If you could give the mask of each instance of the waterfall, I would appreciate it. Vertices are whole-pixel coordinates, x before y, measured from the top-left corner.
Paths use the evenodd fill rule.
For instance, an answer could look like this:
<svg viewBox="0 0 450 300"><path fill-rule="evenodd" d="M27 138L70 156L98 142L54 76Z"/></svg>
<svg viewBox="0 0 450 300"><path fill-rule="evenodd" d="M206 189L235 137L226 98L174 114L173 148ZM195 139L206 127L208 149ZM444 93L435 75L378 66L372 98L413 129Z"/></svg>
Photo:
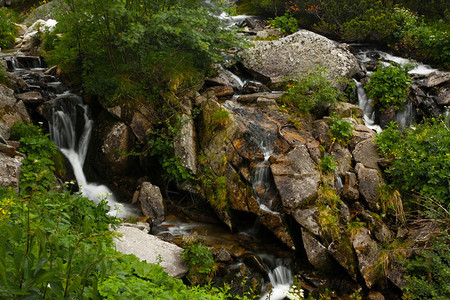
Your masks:
<svg viewBox="0 0 450 300"><path fill-rule="evenodd" d="M268 142L264 140L260 144L260 148L264 158L264 160L256 165L255 170L252 177L252 184L254 191L257 196L261 209L277 214L277 213L270 210L270 207L273 201L269 199L266 200L267 204L261 203L262 198L267 192L270 187L270 182L269 184L270 176L270 164L269 160L270 156L274 151L268 146Z"/></svg>
<svg viewBox="0 0 450 300"><path fill-rule="evenodd" d="M382 130L380 126L375 124L375 111L372 106L372 100L367 98L367 96L363 87L361 83L354 79L357 89L358 102L358 106L363 110L364 116L363 118L366 126L371 129L375 130L379 134Z"/></svg>
<svg viewBox="0 0 450 300"><path fill-rule="evenodd" d="M266 294L259 299L261 300L280 300L285 299L288 294L294 279L290 270L284 266L280 265L268 273L269 279L272 286L271 292Z"/></svg>
<svg viewBox="0 0 450 300"><path fill-rule="evenodd" d="M106 199L111 209L109 213L111 215L123 216L119 210L123 206L117 202L111 190L106 186L88 182L84 173L83 168L91 135L93 125L93 121L90 116L90 111L88 106L84 104L82 100L79 96L66 92L52 100L54 105L51 122L49 122L50 132L51 137L72 165L76 179L79 185L82 195L97 203L102 199ZM78 134L77 129L82 133Z"/></svg>

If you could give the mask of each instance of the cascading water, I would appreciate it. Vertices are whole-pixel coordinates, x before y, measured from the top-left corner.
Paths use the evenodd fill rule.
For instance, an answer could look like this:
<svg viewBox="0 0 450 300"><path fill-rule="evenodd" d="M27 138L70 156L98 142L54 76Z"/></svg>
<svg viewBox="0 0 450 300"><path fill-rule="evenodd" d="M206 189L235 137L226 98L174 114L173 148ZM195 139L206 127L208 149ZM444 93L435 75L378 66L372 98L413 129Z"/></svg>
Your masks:
<svg viewBox="0 0 450 300"><path fill-rule="evenodd" d="M354 80L354 81L356 85L358 98L358 105L363 111L364 115L364 119L365 125L371 129L375 130L378 133L382 131L381 127L380 126L375 124L375 111L372 106L372 100L367 98L366 92L365 91L362 85L359 81Z"/></svg>
<svg viewBox="0 0 450 300"><path fill-rule="evenodd" d="M285 299L289 292L291 286L294 279L291 270L281 264L268 273L269 278L272 289L270 293L267 293L260 298L262 300L270 299L271 300L280 300Z"/></svg>
<svg viewBox="0 0 450 300"><path fill-rule="evenodd" d="M83 171L83 167L85 160L92 129L93 121L90 117L89 107L83 103L81 97L67 92L52 100L54 104L51 123L49 121L50 133L52 138L71 164L73 168L75 176L80 188L82 195L83 195L96 203L105 198L111 208L110 214L119 216L125 212L121 212L123 206L115 200L113 193L107 186L88 182ZM81 134L77 134L77 128L82 128Z"/></svg>
<svg viewBox="0 0 450 300"><path fill-rule="evenodd" d="M260 144L260 148L264 158L264 160L256 165L252 179L252 183L255 193L258 197L260 208L261 209L268 211L272 213L279 214L271 210L270 207L272 203L272 199L265 199L266 204L262 203L262 199L268 191L270 187L269 179L270 175L270 164L269 160L270 156L274 151L268 146L268 142L263 140Z"/></svg>

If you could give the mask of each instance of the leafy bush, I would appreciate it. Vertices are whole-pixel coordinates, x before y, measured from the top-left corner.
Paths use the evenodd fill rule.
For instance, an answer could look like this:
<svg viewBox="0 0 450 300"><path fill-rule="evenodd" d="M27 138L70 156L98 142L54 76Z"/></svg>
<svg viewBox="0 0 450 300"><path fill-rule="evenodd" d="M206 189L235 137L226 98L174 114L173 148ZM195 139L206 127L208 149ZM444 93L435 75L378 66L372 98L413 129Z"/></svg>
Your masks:
<svg viewBox="0 0 450 300"><path fill-rule="evenodd" d="M411 79L408 73L409 68L401 66L384 66L380 64L376 70L371 76L369 82L365 87L368 96L374 101L374 105L381 111L393 106L395 110L399 110L406 101L408 96L408 90L411 84Z"/></svg>
<svg viewBox="0 0 450 300"><path fill-rule="evenodd" d="M290 34L295 32L298 31L298 24L297 19L292 16L288 14L284 14L283 16L278 17L269 20L270 25L276 28L279 28L283 34Z"/></svg>
<svg viewBox="0 0 450 300"><path fill-rule="evenodd" d="M450 252L448 251L450 244L450 235L446 232L444 232L440 235L438 235L433 238L430 246L425 249L417 256L413 259L408 260L406 264L406 268L410 274L406 277L407 281L406 294L409 299L450 299L450 285L448 284L450 281Z"/></svg>
<svg viewBox="0 0 450 300"><path fill-rule="evenodd" d="M338 89L333 86L332 82L327 79L325 69L321 68L317 68L305 75L292 79L292 83L287 85L287 91L280 100L286 105L290 106L297 109L302 113L306 113L311 112L316 115L322 115L328 106L337 102L341 94Z"/></svg>
<svg viewBox="0 0 450 300"><path fill-rule="evenodd" d="M17 31L15 27L14 22L12 19L11 12L9 9L5 8L0 8L0 48L10 48L14 45L16 36L17 36Z"/></svg>
<svg viewBox="0 0 450 300"><path fill-rule="evenodd" d="M20 187L21 193L27 194L39 191L43 192L53 187L56 180L53 173L55 171L53 159L57 152L56 144L48 138L48 134L44 135L41 128L31 124L27 124L23 122L19 122L14 125L11 132L11 138L19 141L20 145L19 150L28 155L23 164L20 181Z"/></svg>
<svg viewBox="0 0 450 300"><path fill-rule="evenodd" d="M393 185L400 191L404 193L414 192L431 197L435 197L446 209L450 204L450 192L449 188L450 184L450 132L443 120L436 120L434 119L418 125L414 128L410 128L406 129L402 132L396 131L396 124L394 123L376 137L376 143L382 156L392 160L392 164L386 171Z"/></svg>
<svg viewBox="0 0 450 300"><path fill-rule="evenodd" d="M217 267L212 255L211 250L207 246L203 245L200 241L194 239L189 241L184 245L184 249L182 252L182 257L189 269L187 276L192 285L203 284L211 281L212 277Z"/></svg>
<svg viewBox="0 0 450 300"><path fill-rule="evenodd" d="M325 155L321 162L319 164L320 170L321 168L322 173L328 174L334 172L337 166L336 162L334 162L334 157L330 155Z"/></svg>
<svg viewBox="0 0 450 300"><path fill-rule="evenodd" d="M332 140L337 142L342 145L345 146L349 143L353 136L353 126L351 122L343 120L339 115L333 114L332 114L330 119L328 121L330 128L330 136Z"/></svg>
<svg viewBox="0 0 450 300"><path fill-rule="evenodd" d="M225 109L221 107L220 108L216 110L212 116L212 120L213 124L217 127L225 127L228 123L230 119L230 117L229 112Z"/></svg>
<svg viewBox="0 0 450 300"><path fill-rule="evenodd" d="M404 8L396 8L393 13L393 17L396 22L396 28L392 35L392 47L405 55L411 56L424 61L429 61L440 64L444 67L450 67L450 27L449 23L442 20L432 21L426 21L420 18L414 13Z"/></svg>
<svg viewBox="0 0 450 300"><path fill-rule="evenodd" d="M211 63L221 61L223 51L232 46L243 45L235 33L224 26L213 14L218 8L198 0L190 1L148 1L140 2L125 0L102 1L94 0L64 0L66 4L60 12L55 30L63 35L56 42L53 50L49 51L47 59L52 63L60 65L64 71L74 74L81 74L87 93L101 97L105 104L110 105L118 102L135 101L151 101L161 110L173 108L178 101L176 95L199 82L211 68Z"/></svg>

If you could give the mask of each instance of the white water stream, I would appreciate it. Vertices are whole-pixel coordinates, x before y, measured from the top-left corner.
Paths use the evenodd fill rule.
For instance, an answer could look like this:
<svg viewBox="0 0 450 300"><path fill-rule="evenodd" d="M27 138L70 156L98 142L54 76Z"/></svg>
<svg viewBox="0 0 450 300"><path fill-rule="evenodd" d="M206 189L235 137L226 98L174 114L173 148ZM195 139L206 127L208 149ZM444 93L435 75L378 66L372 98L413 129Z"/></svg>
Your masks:
<svg viewBox="0 0 450 300"><path fill-rule="evenodd" d="M104 198L111 208L109 214L119 217L125 217L134 213L116 200L112 192L107 186L94 183L88 182L83 171L83 167L85 160L91 135L93 125L93 121L89 115L89 107L85 105L79 96L67 92L52 100L54 104L53 110L52 119L49 125L50 129L50 135L62 152L67 158L71 164L78 184L79 184L82 195L98 204ZM82 129L82 133L77 133L77 129Z"/></svg>

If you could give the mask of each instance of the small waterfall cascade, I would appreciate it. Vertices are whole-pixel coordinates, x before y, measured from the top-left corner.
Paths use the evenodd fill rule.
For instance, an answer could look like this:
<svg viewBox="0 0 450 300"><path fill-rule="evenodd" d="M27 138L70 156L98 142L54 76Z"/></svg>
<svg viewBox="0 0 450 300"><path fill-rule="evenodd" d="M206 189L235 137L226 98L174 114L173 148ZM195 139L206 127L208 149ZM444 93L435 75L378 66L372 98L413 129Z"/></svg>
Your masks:
<svg viewBox="0 0 450 300"><path fill-rule="evenodd" d="M375 111L372 106L372 100L367 98L366 92L365 91L362 85L359 81L355 80L354 81L356 85L358 100L358 106L363 110L364 116L363 118L366 126L374 130L378 133L382 131L381 127L380 126L375 124Z"/></svg>
<svg viewBox="0 0 450 300"><path fill-rule="evenodd" d="M291 270L281 264L268 273L269 278L272 289L270 293L267 293L260 298L260 300L281 300L285 299L288 295L292 284L294 280Z"/></svg>
<svg viewBox="0 0 450 300"><path fill-rule="evenodd" d="M72 93L66 92L52 100L54 105L52 111L52 118L49 124L51 137L72 165L76 179L79 185L82 195L98 204L101 200L105 199L110 207L110 215L121 216L125 212L121 211L124 206L117 202L111 190L106 186L88 182L84 173L83 168L91 135L92 128L94 123L90 116L90 111L88 106L83 103L82 98Z"/></svg>
<svg viewBox="0 0 450 300"><path fill-rule="evenodd" d="M258 198L259 204L261 209L268 211L272 213L278 214L270 209L272 202L271 198L266 196L270 188L270 164L269 159L273 151L266 140L262 140L260 144L260 148L264 159L256 165L255 169L253 173L252 180L253 189Z"/></svg>

